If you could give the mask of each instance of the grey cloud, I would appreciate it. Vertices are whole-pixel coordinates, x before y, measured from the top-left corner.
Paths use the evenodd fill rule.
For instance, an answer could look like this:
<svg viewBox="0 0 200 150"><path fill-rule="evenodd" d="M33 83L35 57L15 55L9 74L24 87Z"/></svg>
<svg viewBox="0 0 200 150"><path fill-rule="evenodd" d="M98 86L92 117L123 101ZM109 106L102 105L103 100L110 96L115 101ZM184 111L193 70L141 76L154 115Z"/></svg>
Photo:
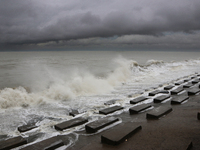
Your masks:
<svg viewBox="0 0 200 150"><path fill-rule="evenodd" d="M41 1L37 0L7 0L5 1L0 1L0 45L7 44L27 44L52 43L53 40L57 43L67 44L67 41L74 41L78 42L78 39L88 39L104 37L106 41L108 37L118 36L121 37L129 35L146 35L147 38L149 35L158 36L166 36L164 32L186 32L191 33L200 30L200 0L168 0L170 1L162 0L157 1L153 0L134 0L136 1L126 0L122 1L118 0L101 1L85 0L74 1L70 0L66 1L62 0L55 1L51 0L45 0Z"/></svg>

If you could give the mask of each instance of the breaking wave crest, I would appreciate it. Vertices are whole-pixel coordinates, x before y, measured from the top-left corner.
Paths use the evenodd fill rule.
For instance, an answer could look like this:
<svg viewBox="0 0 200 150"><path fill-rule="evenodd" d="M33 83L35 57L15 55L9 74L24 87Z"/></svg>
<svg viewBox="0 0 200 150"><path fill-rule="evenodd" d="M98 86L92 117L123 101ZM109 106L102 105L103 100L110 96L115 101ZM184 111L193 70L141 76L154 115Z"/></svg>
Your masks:
<svg viewBox="0 0 200 150"><path fill-rule="evenodd" d="M21 107L26 107L30 105L39 104L56 100L65 100L72 99L78 96L82 96L99 95L108 93L115 89L114 87L121 84L122 82L126 82L131 76L131 69L138 66L137 62L129 60L122 58L118 58L113 61L118 65L115 69L104 78L96 76L89 72L81 70L77 70L73 72L69 79L65 80L65 78L55 77L53 81L48 81L49 85L41 91L33 91L29 93L27 89L23 87L13 88L6 88L0 91L0 108L18 107L23 106Z"/></svg>
<svg viewBox="0 0 200 150"><path fill-rule="evenodd" d="M29 92L26 87L9 88L5 88L0 91L0 108L4 108L4 109L12 107L26 107L30 105L37 105L45 103L53 102L56 100L66 100L73 99L79 96L84 96L99 95L109 93L115 89L115 87L127 82L130 80L130 82L142 80L149 80L149 78L155 77L160 74L163 74L170 71L178 71L183 70L183 67L191 66L194 64L200 64L199 60L179 62L164 63L163 61L159 60L148 60L145 66L139 65L136 61L130 60L123 58L119 58L114 60L117 67L112 71L105 76L104 77L96 76L90 72L80 69L78 69L71 74L67 79L62 76L53 76L54 80L52 81L48 81L48 86L46 86L41 90L35 91L33 90ZM29 87L30 89L34 89L34 87ZM42 83L40 79L37 80Z"/></svg>
<svg viewBox="0 0 200 150"><path fill-rule="evenodd" d="M147 66L154 65L164 64L163 63L165 62L162 60L155 60L151 59L153 60L149 60L146 62Z"/></svg>

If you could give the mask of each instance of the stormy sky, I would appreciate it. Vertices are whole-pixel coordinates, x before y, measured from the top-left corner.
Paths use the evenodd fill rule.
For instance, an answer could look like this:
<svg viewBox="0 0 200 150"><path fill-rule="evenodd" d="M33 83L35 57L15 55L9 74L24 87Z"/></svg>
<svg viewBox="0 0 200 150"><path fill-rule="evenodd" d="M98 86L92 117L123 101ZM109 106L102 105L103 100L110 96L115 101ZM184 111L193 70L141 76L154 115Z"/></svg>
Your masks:
<svg viewBox="0 0 200 150"><path fill-rule="evenodd" d="M0 50L12 49L51 49L85 49L89 48L98 49L160 49L200 49L200 0L122 0L73 0L0 0Z"/></svg>

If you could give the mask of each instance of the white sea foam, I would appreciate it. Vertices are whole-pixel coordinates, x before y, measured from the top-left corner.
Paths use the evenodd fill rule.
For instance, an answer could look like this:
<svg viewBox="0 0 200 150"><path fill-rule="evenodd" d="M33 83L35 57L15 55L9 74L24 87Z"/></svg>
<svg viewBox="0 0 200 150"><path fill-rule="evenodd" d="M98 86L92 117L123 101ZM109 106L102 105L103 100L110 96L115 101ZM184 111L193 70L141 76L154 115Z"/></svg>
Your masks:
<svg viewBox="0 0 200 150"><path fill-rule="evenodd" d="M10 88L6 88L1 90L0 97L0 107L5 108L22 106L26 106L35 104L39 104L47 102L51 102L53 100L65 100L72 99L78 96L82 96L99 95L108 93L114 90L114 87L121 84L122 82L126 82L131 76L131 68L137 66L137 63L133 61L127 60L123 58L113 60L117 65L115 70L106 76L108 77L102 78L98 77L87 71L84 71L81 69L82 72L76 70L71 74L70 79L66 80L60 76L52 76L52 74L56 75L53 69L52 73L49 69L48 69L49 81L48 80L49 85L45 88L40 91L36 91L28 93L25 88L21 87L15 88L16 89ZM47 79L43 82L43 79L37 79L42 83L47 82ZM29 88L34 89L34 86Z"/></svg>
<svg viewBox="0 0 200 150"><path fill-rule="evenodd" d="M36 123L41 126L35 130L49 135L47 136L50 137L54 134L60 134L53 129L49 127L65 120L71 119L68 115L70 110L75 109L85 113L80 115L83 117L89 118L89 121L93 121L95 117L99 117L98 110L105 108L104 102L114 99L120 99L113 105L119 105L124 107L124 110L117 112L117 114L124 111L128 111L130 98L126 97L130 94L137 95L142 92L147 96L148 92L152 90L160 84L167 85L168 83L173 84L178 78L183 79L183 77L199 72L200 68L200 59L194 59L182 61L173 61L169 62L160 60L153 60L145 61L141 64L133 60L133 58L127 59L119 57L113 60L102 62L106 59L100 58L92 58L87 60L88 57L81 59L79 58L84 57L78 55L79 59L74 60L75 56L68 60L60 56L56 59L47 57L48 58L36 59L29 59L19 64L13 65L13 68L4 69L4 74L0 74L0 78L1 84L3 79L5 73L9 74L10 69L17 69L11 73L11 78L8 77L11 83L18 81L20 86L14 89L12 85L10 88L2 88L0 92L0 120L2 121L0 134L7 134L11 136L20 135L20 133L16 130L19 125L25 124L33 120L41 119ZM75 128L66 132L66 134L79 129ZM151 99L144 102L144 103L148 103L152 101ZM33 132L27 132L27 136Z"/></svg>
<svg viewBox="0 0 200 150"><path fill-rule="evenodd" d="M143 90L149 86L155 84L165 83L186 75L193 73L198 69L200 64L200 60L191 60L179 62L174 62L164 63L164 61L158 60L148 60L145 66L140 65L135 61L120 57L114 60L116 68L112 71L103 77L96 76L91 72L87 70L82 69L73 69L71 73L67 75L67 79L63 74L49 68L45 70L46 72L46 79L43 81L44 77L40 78L36 74L37 82L46 83L39 91L34 90L34 83L32 88L32 92L28 93L24 87L12 88L5 88L0 91L0 108L25 107L31 105L39 105L52 102L65 100L75 104L80 103L72 99L82 96L87 96L108 94L112 92L112 91L116 91L116 87L120 87L123 92L123 88L130 87L134 89L137 86L141 86L140 89ZM87 104L87 102L83 102L82 104ZM145 87L141 85L142 83ZM117 90L117 92L121 92Z"/></svg>
<svg viewBox="0 0 200 150"><path fill-rule="evenodd" d="M152 59L150 60L149 60L146 62L147 66L154 65L163 64L165 62L162 60L156 60Z"/></svg>

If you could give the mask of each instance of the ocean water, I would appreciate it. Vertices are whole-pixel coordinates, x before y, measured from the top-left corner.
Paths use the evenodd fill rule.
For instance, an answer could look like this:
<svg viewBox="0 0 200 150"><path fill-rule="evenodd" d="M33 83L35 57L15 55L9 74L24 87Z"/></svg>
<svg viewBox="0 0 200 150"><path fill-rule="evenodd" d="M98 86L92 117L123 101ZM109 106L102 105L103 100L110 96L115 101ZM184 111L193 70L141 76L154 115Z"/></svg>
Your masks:
<svg viewBox="0 0 200 150"><path fill-rule="evenodd" d="M61 133L56 131L52 126L65 120L73 118L67 114L73 109L75 109L82 113L80 116L87 117L91 121L99 117L98 110L108 107L103 103L117 98L117 105L125 106L125 110L120 111L119 113L128 110L130 97L129 99L128 95L135 97L142 93L145 95L150 91L156 88L162 88L166 85L171 84L180 79L196 73L200 73L200 52L183 52L161 51L49 51L43 52L0 52L0 121L0 135L17 136L17 135L28 136L38 133L43 133L39 140L59 134L68 134L76 130L81 130L83 126L73 128ZM22 134L17 131L17 127L31 122L36 122L40 127ZM77 140L77 136L74 140Z"/></svg>

